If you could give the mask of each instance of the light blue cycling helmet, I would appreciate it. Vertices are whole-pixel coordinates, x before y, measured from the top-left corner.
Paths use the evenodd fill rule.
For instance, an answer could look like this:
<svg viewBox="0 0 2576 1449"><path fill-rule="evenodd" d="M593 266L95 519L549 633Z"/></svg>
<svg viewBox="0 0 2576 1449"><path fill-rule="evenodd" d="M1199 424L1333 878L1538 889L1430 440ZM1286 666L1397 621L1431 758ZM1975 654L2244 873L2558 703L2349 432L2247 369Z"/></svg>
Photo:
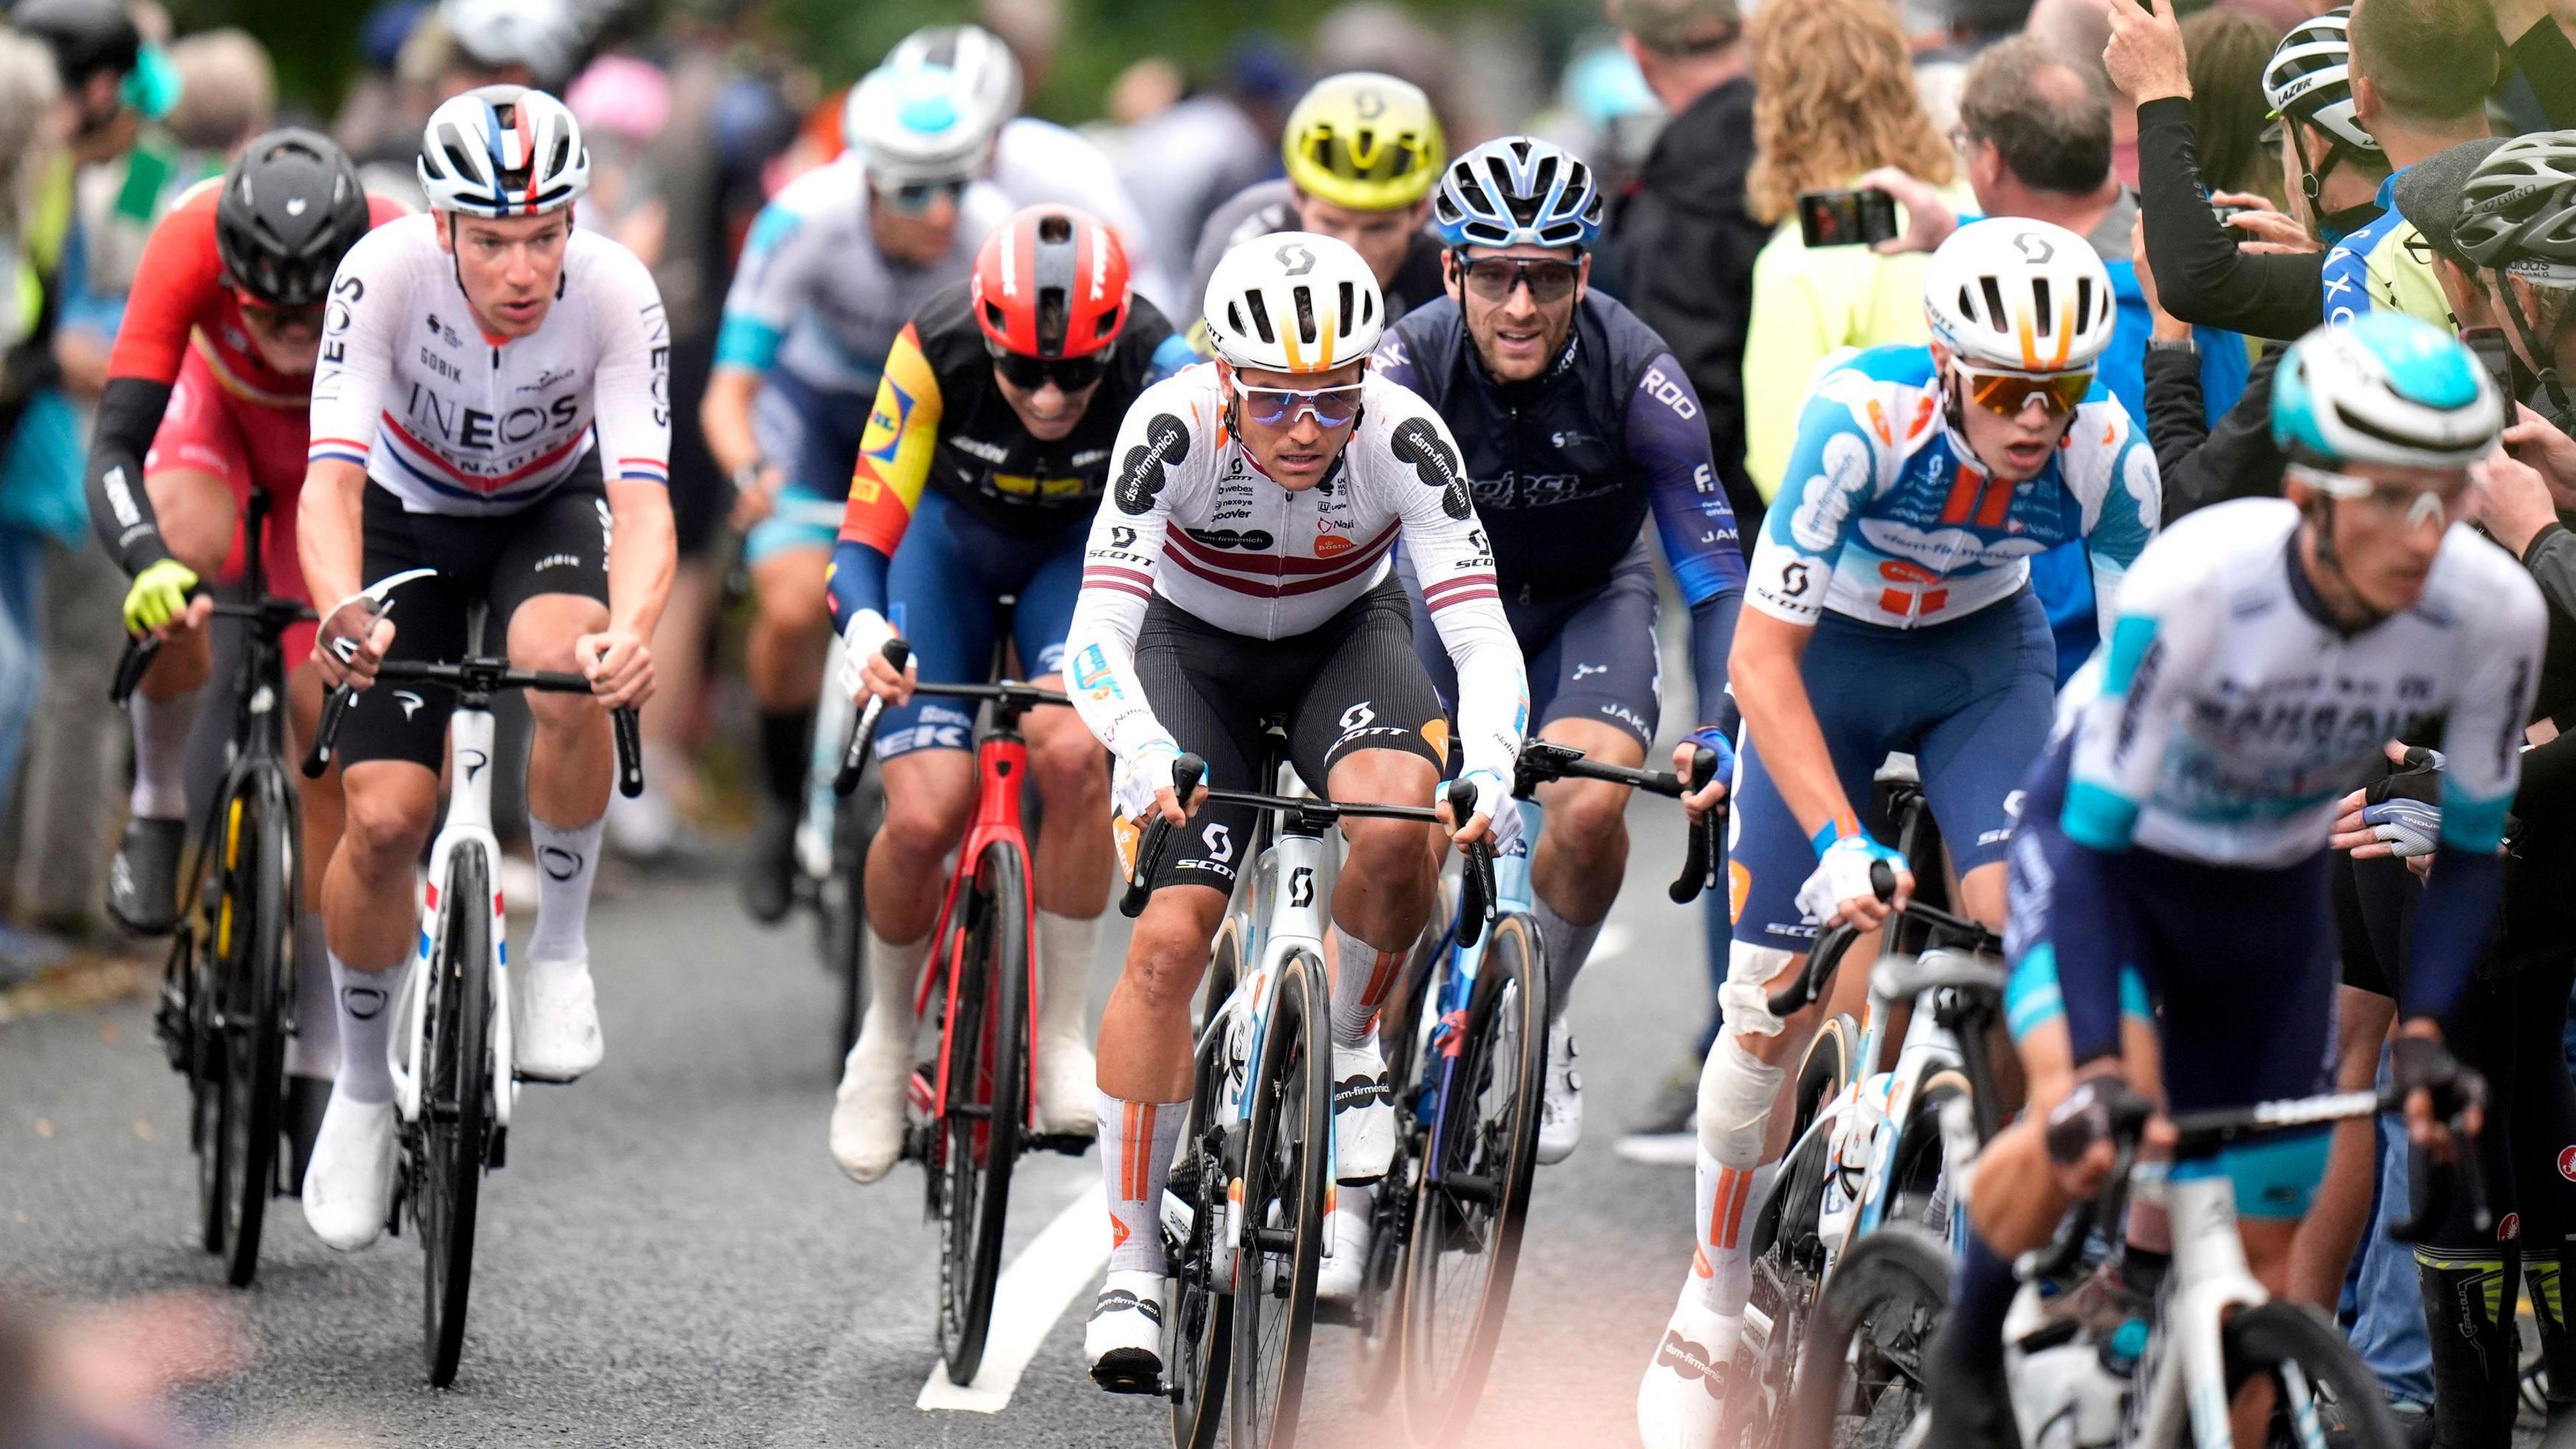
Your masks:
<svg viewBox="0 0 2576 1449"><path fill-rule="evenodd" d="M2300 461L2328 467L2355 462L2430 468L2463 467L2493 451L2506 418L2501 400L2475 356L2454 335L2400 312L2374 311L2345 324L2320 327L2293 344L2278 366L2272 398L2272 431L2275 442Z"/></svg>
<svg viewBox="0 0 2576 1449"><path fill-rule="evenodd" d="M1562 148L1541 139L1526 135L1496 138L1458 157L1446 170L1433 200L1432 225L1449 248L1527 244L1588 250L1598 237L1605 205L1589 165Z"/></svg>

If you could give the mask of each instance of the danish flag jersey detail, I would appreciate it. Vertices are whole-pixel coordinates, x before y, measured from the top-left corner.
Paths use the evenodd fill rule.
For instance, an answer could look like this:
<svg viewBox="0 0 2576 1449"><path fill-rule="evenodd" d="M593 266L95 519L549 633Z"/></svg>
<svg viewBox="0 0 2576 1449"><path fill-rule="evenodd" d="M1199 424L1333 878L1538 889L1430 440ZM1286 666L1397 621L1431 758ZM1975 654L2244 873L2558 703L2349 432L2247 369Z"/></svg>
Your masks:
<svg viewBox="0 0 2576 1449"><path fill-rule="evenodd" d="M314 388L308 459L355 463L414 512L472 515L510 513L538 500L571 476L591 447L598 446L605 479L668 483L668 330L658 292L644 266L622 246L595 233L577 230L568 238L559 294L537 333L498 342L481 335L449 254L439 246L437 217L423 214L379 228L350 251L334 281Z"/></svg>
<svg viewBox="0 0 2576 1449"><path fill-rule="evenodd" d="M1135 679L1131 649L1153 596L1217 628L1258 639L1288 638L1315 630L1387 577L1399 542L1417 567L1430 612L1460 676L1459 732L1468 770L1491 769L1508 780L1527 717L1522 660L1503 612L1488 542L1474 511L1455 443L1436 411L1414 394L1373 374L1364 375L1361 417L1329 476L1311 488L1291 491L1268 477L1224 427L1225 398L1215 365L1200 363L1143 392L1128 412L1113 451L1108 499L1093 518L1080 596L1068 638L1077 708L1103 741L1121 753L1168 740Z"/></svg>

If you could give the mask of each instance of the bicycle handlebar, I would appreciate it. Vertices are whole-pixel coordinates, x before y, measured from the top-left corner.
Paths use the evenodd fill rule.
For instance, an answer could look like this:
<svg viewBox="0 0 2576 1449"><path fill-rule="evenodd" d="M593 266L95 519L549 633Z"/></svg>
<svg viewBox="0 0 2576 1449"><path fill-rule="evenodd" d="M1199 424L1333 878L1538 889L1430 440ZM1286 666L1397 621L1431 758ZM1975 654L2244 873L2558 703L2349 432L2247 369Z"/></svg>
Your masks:
<svg viewBox="0 0 2576 1449"><path fill-rule="evenodd" d="M1134 869L1120 896L1119 908L1122 914L1131 919L1140 915L1152 893L1152 883L1168 844L1172 826L1168 817L1158 813L1146 825L1135 856ZM1184 752L1175 759L1173 767L1173 789L1186 811L1206 772L1205 762L1196 755Z"/></svg>
<svg viewBox="0 0 2576 1449"><path fill-rule="evenodd" d="M448 662L385 660L378 665L377 680L434 683L483 694L507 689L590 695L594 688L585 676L568 672L519 670L498 659L470 659ZM318 730L300 769L306 778L318 778L327 771L336 752L337 737L358 691L345 683L331 690L325 701ZM617 761L618 788L629 799L641 794L644 783L637 710L630 705L611 710L612 733Z"/></svg>
<svg viewBox="0 0 2576 1449"><path fill-rule="evenodd" d="M1651 771L1590 760L1580 749L1535 737L1524 742L1516 763L1515 796L1526 796L1536 785L1569 778L1601 781L1674 798L1704 789L1714 776L1717 759L1714 751L1702 746L1695 752L1688 781L1669 771ZM1726 824L1729 802L1722 797L1706 815L1688 825L1684 864L1667 893L1676 904L1686 904L1714 884L1714 869Z"/></svg>
<svg viewBox="0 0 2576 1449"><path fill-rule="evenodd" d="M840 763L832 783L835 796L845 798L854 792L859 782L886 704L883 698L872 695L855 718L843 746ZM911 658L909 646L900 638L886 640L880 652L900 675L907 667Z"/></svg>
<svg viewBox="0 0 2576 1449"><path fill-rule="evenodd" d="M1727 823L1730 801L1722 797L1699 819L1689 823L1684 861L1680 873L1667 889L1670 901L1684 905L1715 884L1715 872ZM1694 753L1688 790L1693 793L1707 786L1716 771L1716 752L1703 746Z"/></svg>
<svg viewBox="0 0 2576 1449"><path fill-rule="evenodd" d="M1838 967L1841 959L1863 932L1863 928L1847 922L1825 931L1810 950L1803 970L1791 985L1771 995L1767 1008L1773 1016L1786 1018L1807 1006L1820 995ZM1872 861L1869 876L1873 892L1882 902L1891 900L1895 891L1894 871L1885 860ZM1926 912L1926 919L1937 913Z"/></svg>
<svg viewBox="0 0 2576 1449"><path fill-rule="evenodd" d="M110 701L116 708L123 709L167 640L160 634L149 632L128 637L111 680ZM317 617L309 605L296 600L270 598L254 603L216 602L209 617L247 620L269 624L281 634L293 622L313 620ZM192 600L206 591L202 585L188 593Z"/></svg>

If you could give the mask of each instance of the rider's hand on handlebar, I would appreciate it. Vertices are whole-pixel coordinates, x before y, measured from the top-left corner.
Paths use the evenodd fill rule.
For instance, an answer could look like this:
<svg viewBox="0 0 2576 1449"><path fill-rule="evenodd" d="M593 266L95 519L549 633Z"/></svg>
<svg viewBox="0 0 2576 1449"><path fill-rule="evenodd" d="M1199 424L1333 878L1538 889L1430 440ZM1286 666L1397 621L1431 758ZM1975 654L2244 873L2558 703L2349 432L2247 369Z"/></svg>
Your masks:
<svg viewBox="0 0 2576 1449"><path fill-rule="evenodd" d="M2410 1142L2427 1150L2438 1161L2447 1162L2462 1144L2455 1143L2450 1124L2455 1117L2470 1135L2482 1130L2485 1083L2480 1074L2457 1061L2443 1043L2439 1027L2429 1016L2406 1020L2390 1043L2390 1065L2393 1084L2404 1094L2403 1107Z"/></svg>
<svg viewBox="0 0 2576 1449"><path fill-rule="evenodd" d="M575 640L574 654L584 676L591 681L594 695L606 708L638 707L654 692L654 666L648 641L631 630L612 627L605 631L583 635Z"/></svg>
<svg viewBox="0 0 2576 1449"><path fill-rule="evenodd" d="M1457 821L1444 789L1435 800L1435 812L1454 843L1462 847L1482 841L1499 847L1504 833L1496 827L1496 817L1504 810L1514 809L1507 786L1492 771L1469 771L1462 778L1476 789L1476 807L1463 825Z"/></svg>
<svg viewBox="0 0 2576 1449"><path fill-rule="evenodd" d="M331 610L317 628L312 657L320 670L326 687L346 686L361 690L371 686L396 634L393 620L363 609L350 607L345 603Z"/></svg>
<svg viewBox="0 0 2576 1449"><path fill-rule="evenodd" d="M1819 919L1825 928L1847 923L1862 929L1874 929L1910 900L1915 881L1903 856L1858 831L1833 840L1821 854L1817 867L1798 892L1795 902L1802 911ZM1883 861L1890 867L1896 887L1889 899L1880 900L1871 881L1871 865Z"/></svg>
<svg viewBox="0 0 2576 1449"><path fill-rule="evenodd" d="M1117 759L1112 806L1117 816L1145 825L1158 815L1173 826L1187 824L1188 810L1206 796L1204 781L1186 805L1179 799L1173 783L1174 766L1181 754L1176 746L1167 743L1142 749Z"/></svg>
<svg viewBox="0 0 2576 1449"><path fill-rule="evenodd" d="M2118 1057L2103 1057L2084 1064L2070 1093L2047 1113L2043 1132L2050 1169L2059 1189L2074 1199L2097 1196L2118 1160L2115 1120L2152 1109L2122 1075L2122 1063ZM2170 1149L2178 1139L2169 1122L2159 1113L2150 1117L2141 1138L2147 1146Z"/></svg>
<svg viewBox="0 0 2576 1449"><path fill-rule="evenodd" d="M861 608L843 629L840 685L855 705L863 707L871 697L884 700L889 707L908 704L917 684L918 668L908 649L904 650L904 664L899 668L886 657L886 646L899 638L889 623L876 610Z"/></svg>
<svg viewBox="0 0 2576 1449"><path fill-rule="evenodd" d="M1674 774L1685 783L1690 780L1697 750L1707 747L1717 754L1717 764L1708 784L1680 797L1688 818L1694 823L1707 815L1728 792L1728 784L1734 773L1733 749L1723 732L1714 728L1702 728L1677 743L1673 756Z"/></svg>
<svg viewBox="0 0 2576 1449"><path fill-rule="evenodd" d="M148 565L133 577L122 605L123 620L129 635L149 633L166 640L172 633L197 628L211 615L215 603L211 596L198 591L200 575L175 559L165 558Z"/></svg>

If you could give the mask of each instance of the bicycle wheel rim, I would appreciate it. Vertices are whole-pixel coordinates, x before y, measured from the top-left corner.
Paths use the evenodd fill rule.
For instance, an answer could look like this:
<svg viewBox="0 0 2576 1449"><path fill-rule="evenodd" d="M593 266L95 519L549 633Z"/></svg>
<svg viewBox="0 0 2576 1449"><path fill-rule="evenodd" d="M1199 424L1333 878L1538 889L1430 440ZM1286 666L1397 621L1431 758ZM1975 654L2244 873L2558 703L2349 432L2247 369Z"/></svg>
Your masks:
<svg viewBox="0 0 2576 1449"><path fill-rule="evenodd" d="M283 996L290 973L294 815L284 781L271 779L246 797L256 804L238 839L252 851L235 878L249 882L247 923L236 922L237 955L228 972L236 1006L227 1025L226 1128L232 1179L228 1185L227 1278L233 1287L247 1287L255 1278L266 1207L273 1193L282 1132L284 1051Z"/></svg>
<svg viewBox="0 0 2576 1449"><path fill-rule="evenodd" d="M945 1293L942 1348L952 1382L971 1382L984 1352L1004 1241L1010 1181L1020 1144L1030 1040L1025 992L1031 969L1025 863L1016 846L1000 841L988 847L978 865L963 970L987 1008L969 1031L962 1022L951 1035L948 1165L954 1180L963 1177L966 1197L952 1194L943 1227ZM961 1096L987 1113L979 1119L955 1115ZM963 1062L971 1037L974 1061Z"/></svg>
<svg viewBox="0 0 2576 1449"><path fill-rule="evenodd" d="M1443 988L1453 958L1447 933L1427 930L1407 965L1402 999L1380 1036L1386 1051L1390 1082L1395 1090L1396 1150L1389 1172L1373 1203L1371 1245L1354 1311L1357 1331L1352 1338L1356 1375L1355 1396L1361 1409L1374 1410L1385 1403L1400 1375L1417 1168L1424 1155L1424 1130L1418 1109L1423 1079L1425 1008ZM1444 880L1433 922L1454 919L1453 894Z"/></svg>
<svg viewBox="0 0 2576 1449"><path fill-rule="evenodd" d="M1165 1372L1172 1390L1171 1438L1175 1449L1210 1449L1223 1427L1232 1338L1232 1299L1215 1281L1212 1253L1225 1202L1224 1173L1211 1139L1226 1071L1226 1032L1218 1031L1198 1055L1188 1119L1174 1165L1191 1164L1184 1180L1196 1183L1190 1231L1177 1240L1165 1232L1167 1255L1174 1272L1173 1316L1166 1335ZM1240 973L1241 925L1229 916L1212 944L1200 1025L1229 996Z"/></svg>
<svg viewBox="0 0 2576 1449"><path fill-rule="evenodd" d="M2384 1400L2376 1379L2337 1328L2313 1310L2285 1300L2273 1300L2234 1312L2222 1329L2223 1354L2230 1394L2241 1394L2250 1379L2262 1377L2273 1383L2275 1399L2263 1442L2322 1449L2328 1441L2320 1411L2329 1403L2342 1420L2342 1435L2335 1441L2359 1449L2396 1449L2406 1442Z"/></svg>
<svg viewBox="0 0 2576 1449"><path fill-rule="evenodd" d="M1543 966L1526 918L1513 917L1497 923L1471 996L1445 1123L1433 1145L1443 1175L1489 1185L1482 1202L1434 1179L1427 1166L1417 1200L1406 1297L1408 1316L1404 1335L1406 1419L1417 1441L1434 1441L1456 1433L1474 1409L1508 1303L1535 1162L1536 1135L1545 1066Z"/></svg>
<svg viewBox="0 0 2576 1449"><path fill-rule="evenodd" d="M826 963L836 979L838 993L835 1064L846 1056L860 1030L867 1001L865 875L868 847L878 822L870 818L875 788L872 775L857 796L840 802L835 815L834 852L837 879L827 887Z"/></svg>
<svg viewBox="0 0 2576 1449"><path fill-rule="evenodd" d="M425 1350L430 1383L443 1388L453 1382L462 1351L492 1080L489 1046L491 965L488 867L479 846L468 843L455 848L445 886L442 935L425 1004L425 1054L420 1126L422 1170L419 1186L419 1221L424 1249Z"/></svg>
<svg viewBox="0 0 2576 1449"><path fill-rule="evenodd" d="M1316 1008L1321 966L1301 954L1283 964L1263 1038L1244 1153L1244 1210L1247 1240L1235 1252L1234 1449L1254 1449L1293 1442L1300 1410L1306 1357L1310 1344L1324 1202L1330 1125L1330 1061L1320 1059L1324 1033Z"/></svg>
<svg viewBox="0 0 2576 1449"><path fill-rule="evenodd" d="M1860 1240L1843 1258L1826 1286L1810 1324L1792 1393L1789 1444L1820 1447L1845 1441L1839 1421L1851 1416L1862 1420L1860 1444L1893 1444L1909 1426L1921 1402L1921 1355L1946 1306L1951 1272L1945 1242L1910 1224L1892 1224Z"/></svg>

